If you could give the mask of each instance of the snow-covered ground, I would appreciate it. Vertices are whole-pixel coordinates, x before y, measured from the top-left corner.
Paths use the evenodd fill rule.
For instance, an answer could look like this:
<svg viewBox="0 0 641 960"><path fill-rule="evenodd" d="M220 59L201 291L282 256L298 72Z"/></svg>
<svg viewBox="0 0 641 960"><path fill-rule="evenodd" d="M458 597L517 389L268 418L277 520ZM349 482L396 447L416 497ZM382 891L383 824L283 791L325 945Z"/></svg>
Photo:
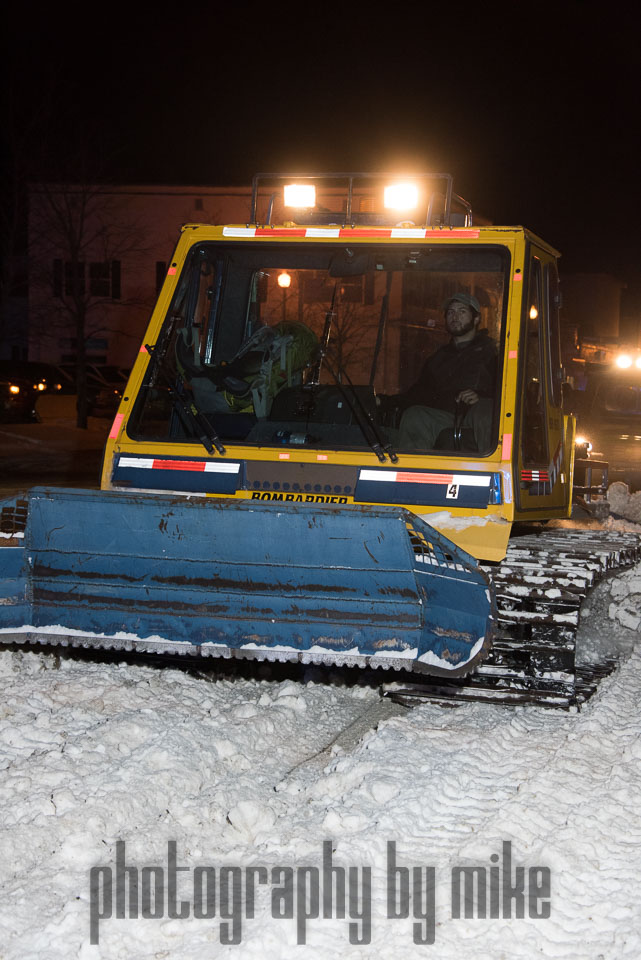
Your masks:
<svg viewBox="0 0 641 960"><path fill-rule="evenodd" d="M233 679L141 664L96 662L25 651L0 651L3 696L0 706L0 956L5 960L120 958L371 958L397 960L422 956L476 960L636 958L641 954L641 565L604 582L590 598L581 630L588 652L613 647L625 651L620 666L579 714L473 704L451 709L426 704L410 711L381 704L377 691L367 686L319 682L319 672L308 672L305 682ZM485 877L488 918L481 918L478 887L456 917L451 886ZM116 893L123 885L122 862L139 881L139 916ZM346 870L345 918L336 915L342 899L339 875L332 889L324 881L324 864ZM255 882L254 917L246 900L251 879ZM388 904L388 878L397 897ZM402 898L406 876L411 896ZM513 860L509 878L504 857Z"/></svg>

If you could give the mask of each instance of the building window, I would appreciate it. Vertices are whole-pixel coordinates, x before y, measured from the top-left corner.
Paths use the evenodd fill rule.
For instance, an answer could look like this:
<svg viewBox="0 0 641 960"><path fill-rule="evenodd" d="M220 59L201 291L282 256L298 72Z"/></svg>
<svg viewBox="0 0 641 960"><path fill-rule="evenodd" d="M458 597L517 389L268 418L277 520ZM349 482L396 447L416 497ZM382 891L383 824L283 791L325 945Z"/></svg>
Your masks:
<svg viewBox="0 0 641 960"><path fill-rule="evenodd" d="M64 262L64 292L65 296L84 296L85 292L85 264L82 262Z"/></svg>
<svg viewBox="0 0 641 960"><path fill-rule="evenodd" d="M104 298L110 296L111 290L110 262L95 262L89 264L90 290L91 296Z"/></svg>
<svg viewBox="0 0 641 960"><path fill-rule="evenodd" d="M121 299L121 264L119 260L92 262L88 264L89 296L101 298ZM65 296L85 296L86 290L86 265L83 261L74 263L57 259L53 262L53 284L54 296L61 298Z"/></svg>
<svg viewBox="0 0 641 960"><path fill-rule="evenodd" d="M53 291L55 297L62 298L63 294L63 262L59 259L55 259L53 265Z"/></svg>
<svg viewBox="0 0 641 960"><path fill-rule="evenodd" d="M103 365L107 363L108 342L107 338L94 337L96 338L88 338L85 342L85 354L87 363L97 365ZM62 337L58 341L58 346L61 353L61 362L67 364L75 364L77 361L77 338Z"/></svg>

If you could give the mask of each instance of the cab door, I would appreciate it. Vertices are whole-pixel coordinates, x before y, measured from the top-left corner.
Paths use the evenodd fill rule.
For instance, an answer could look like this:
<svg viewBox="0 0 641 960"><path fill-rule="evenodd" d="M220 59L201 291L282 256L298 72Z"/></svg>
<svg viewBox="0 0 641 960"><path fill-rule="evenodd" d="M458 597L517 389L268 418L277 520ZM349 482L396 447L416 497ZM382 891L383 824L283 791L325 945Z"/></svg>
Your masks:
<svg viewBox="0 0 641 960"><path fill-rule="evenodd" d="M559 313L559 288L556 261L551 254L532 246L529 254L527 293L523 307L519 353L519 426L516 495L517 512L530 519L564 515L568 510L570 491L570 452L565 438L561 396L562 369L560 350Z"/></svg>

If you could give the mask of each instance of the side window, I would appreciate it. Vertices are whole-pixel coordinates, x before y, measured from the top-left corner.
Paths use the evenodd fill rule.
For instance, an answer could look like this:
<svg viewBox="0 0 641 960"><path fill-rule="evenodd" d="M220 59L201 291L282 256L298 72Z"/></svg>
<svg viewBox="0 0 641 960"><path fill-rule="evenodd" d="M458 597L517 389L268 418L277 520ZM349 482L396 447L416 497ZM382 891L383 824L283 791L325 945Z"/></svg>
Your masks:
<svg viewBox="0 0 641 960"><path fill-rule="evenodd" d="M547 463L548 459L546 424L544 367L543 320L542 274L541 261L535 257L531 264L525 322L525 359L523 401L522 455L524 464L538 464Z"/></svg>
<svg viewBox="0 0 641 960"><path fill-rule="evenodd" d="M551 404L555 407L560 407L562 402L561 395L561 387L563 374L560 341L560 325L559 320L560 294L559 281L556 264L548 262L545 266L545 285L550 359L549 382Z"/></svg>

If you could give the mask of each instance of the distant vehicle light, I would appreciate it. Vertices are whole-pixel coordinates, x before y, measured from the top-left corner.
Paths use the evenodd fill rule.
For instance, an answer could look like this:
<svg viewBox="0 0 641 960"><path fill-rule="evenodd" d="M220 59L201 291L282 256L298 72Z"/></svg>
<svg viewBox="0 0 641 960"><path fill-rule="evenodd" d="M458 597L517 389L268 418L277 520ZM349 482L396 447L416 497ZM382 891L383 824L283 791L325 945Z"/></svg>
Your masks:
<svg viewBox="0 0 641 960"><path fill-rule="evenodd" d="M10 393L16 395L20 393L20 389L19 385L11 384L9 388Z"/></svg>
<svg viewBox="0 0 641 960"><path fill-rule="evenodd" d="M629 355L625 354L620 354L616 359L616 364L619 368L624 369L629 369L632 365L632 359Z"/></svg>
<svg viewBox="0 0 641 960"><path fill-rule="evenodd" d="M399 183L390 185L384 188L384 208L404 211L416 209L418 205L418 189L416 185L411 183Z"/></svg>
<svg viewBox="0 0 641 960"><path fill-rule="evenodd" d="M575 441L576 445L582 446L586 446L588 452L592 451L592 445L590 441L583 436L576 436Z"/></svg>
<svg viewBox="0 0 641 960"><path fill-rule="evenodd" d="M291 284L292 279L290 274L285 271L278 275L277 281L279 286L282 288L288 288Z"/></svg>
<svg viewBox="0 0 641 960"><path fill-rule="evenodd" d="M284 186L284 204L288 207L292 207L297 209L312 208L316 205L316 189L314 185L304 184L290 184Z"/></svg>

